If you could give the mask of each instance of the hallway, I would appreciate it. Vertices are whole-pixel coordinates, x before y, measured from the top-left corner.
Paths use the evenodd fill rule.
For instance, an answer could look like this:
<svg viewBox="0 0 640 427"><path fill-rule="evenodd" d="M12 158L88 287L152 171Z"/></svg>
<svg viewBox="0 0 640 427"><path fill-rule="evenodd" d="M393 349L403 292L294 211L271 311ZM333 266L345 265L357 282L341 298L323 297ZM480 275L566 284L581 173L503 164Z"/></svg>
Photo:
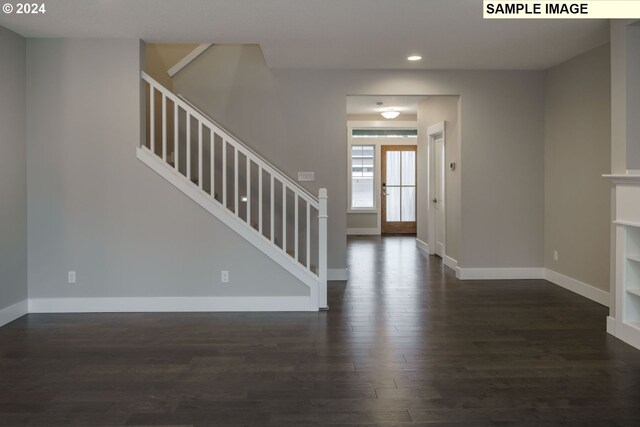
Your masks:
<svg viewBox="0 0 640 427"><path fill-rule="evenodd" d="M350 237L348 245L349 284L334 282L329 285L329 312L309 313L160 313L28 315L0 329L0 425L180 424L185 425L387 425L433 423L460 426L511 425L576 425L637 426L640 422L640 353L604 332L606 308L545 281L461 282L436 258L416 250L414 237Z"/></svg>

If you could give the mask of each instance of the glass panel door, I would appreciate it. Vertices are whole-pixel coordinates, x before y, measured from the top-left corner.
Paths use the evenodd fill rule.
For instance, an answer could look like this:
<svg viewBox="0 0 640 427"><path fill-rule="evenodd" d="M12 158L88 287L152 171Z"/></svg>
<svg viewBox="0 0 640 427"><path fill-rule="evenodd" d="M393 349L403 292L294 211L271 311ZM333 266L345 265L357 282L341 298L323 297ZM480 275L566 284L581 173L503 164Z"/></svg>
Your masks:
<svg viewBox="0 0 640 427"><path fill-rule="evenodd" d="M383 214L382 223L383 233L415 233L416 209L416 146L382 146L382 153L383 168L382 181Z"/></svg>

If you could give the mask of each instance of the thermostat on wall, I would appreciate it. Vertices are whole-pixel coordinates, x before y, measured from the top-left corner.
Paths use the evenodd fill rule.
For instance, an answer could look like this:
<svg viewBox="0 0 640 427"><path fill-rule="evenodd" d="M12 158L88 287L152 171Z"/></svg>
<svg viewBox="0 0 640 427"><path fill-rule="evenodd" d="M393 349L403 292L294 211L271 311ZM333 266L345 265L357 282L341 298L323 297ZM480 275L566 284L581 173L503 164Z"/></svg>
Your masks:
<svg viewBox="0 0 640 427"><path fill-rule="evenodd" d="M298 181L303 181L310 182L315 180L314 172L298 172Z"/></svg>

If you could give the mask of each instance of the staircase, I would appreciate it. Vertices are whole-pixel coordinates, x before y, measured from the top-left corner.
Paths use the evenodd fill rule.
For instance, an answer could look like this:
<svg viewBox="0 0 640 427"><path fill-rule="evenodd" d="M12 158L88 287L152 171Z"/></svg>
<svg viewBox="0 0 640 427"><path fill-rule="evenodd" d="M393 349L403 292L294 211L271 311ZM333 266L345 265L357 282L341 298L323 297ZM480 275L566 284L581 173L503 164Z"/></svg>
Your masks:
<svg viewBox="0 0 640 427"><path fill-rule="evenodd" d="M327 308L327 190L322 188L316 197L236 138L185 99L176 95L142 71L141 76L147 95L146 137L137 149L137 158L285 269L310 288L310 306L303 309L314 311Z"/></svg>

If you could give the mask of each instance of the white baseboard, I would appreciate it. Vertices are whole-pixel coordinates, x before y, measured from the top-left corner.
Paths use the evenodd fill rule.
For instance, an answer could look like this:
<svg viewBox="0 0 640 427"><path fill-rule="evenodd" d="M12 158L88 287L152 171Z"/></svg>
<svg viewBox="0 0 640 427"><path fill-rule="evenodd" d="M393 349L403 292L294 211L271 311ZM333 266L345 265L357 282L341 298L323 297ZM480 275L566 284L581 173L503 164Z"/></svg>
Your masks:
<svg viewBox="0 0 640 427"><path fill-rule="evenodd" d="M632 346L640 350L640 336L638 327L630 324L626 322L617 322L615 328L615 332L614 336L619 339Z"/></svg>
<svg viewBox="0 0 640 427"><path fill-rule="evenodd" d="M460 275L459 274L459 270L460 270L458 266L457 260L456 260L449 256L445 255L443 258L443 261L444 265L450 268L456 272L456 276Z"/></svg>
<svg viewBox="0 0 640 427"><path fill-rule="evenodd" d="M459 268L459 280L511 280L534 279L545 279L544 268Z"/></svg>
<svg viewBox="0 0 640 427"><path fill-rule="evenodd" d="M0 327L5 325L23 316L24 315L28 314L28 300L26 299L0 310Z"/></svg>
<svg viewBox="0 0 640 427"><path fill-rule="evenodd" d="M347 281L348 279L348 273L346 268L344 269L328 269L327 272L327 280L330 281Z"/></svg>
<svg viewBox="0 0 640 427"><path fill-rule="evenodd" d="M615 326L616 322L614 318L610 316L607 316L606 321L606 327L607 333L608 333L614 336L616 335L616 330Z"/></svg>
<svg viewBox="0 0 640 427"><path fill-rule="evenodd" d="M310 296L280 296L278 297L164 297L98 298L43 298L29 299L28 306L29 313L76 313L99 312L224 312L247 311L317 311L312 308Z"/></svg>
<svg viewBox="0 0 640 427"><path fill-rule="evenodd" d="M347 235L380 235L381 233L379 229L375 228L347 228L347 232L346 230Z"/></svg>
<svg viewBox="0 0 640 427"><path fill-rule="evenodd" d="M416 239L416 244L417 248L427 253L427 254L431 253L429 251L429 245L423 241L417 238Z"/></svg>
<svg viewBox="0 0 640 427"><path fill-rule="evenodd" d="M458 278L462 280L502 280L506 279L510 280L529 279L544 279L598 303L608 307L610 303L610 297L609 293L593 286L551 270L543 268L458 268L459 273ZM454 260L448 261L445 255L444 264L452 267Z"/></svg>
<svg viewBox="0 0 640 427"><path fill-rule="evenodd" d="M549 269L545 269L545 279L564 288L605 306L609 308L610 302L610 296L609 292L604 291L593 286L570 277L561 274Z"/></svg>

